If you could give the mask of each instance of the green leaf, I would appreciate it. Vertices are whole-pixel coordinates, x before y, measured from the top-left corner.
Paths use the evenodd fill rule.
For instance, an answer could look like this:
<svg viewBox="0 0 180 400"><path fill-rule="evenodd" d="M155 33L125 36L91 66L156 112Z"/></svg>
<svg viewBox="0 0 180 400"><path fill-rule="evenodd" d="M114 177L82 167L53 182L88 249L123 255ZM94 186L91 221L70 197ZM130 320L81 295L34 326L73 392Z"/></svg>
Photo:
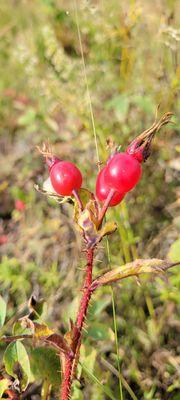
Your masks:
<svg viewBox="0 0 180 400"><path fill-rule="evenodd" d="M171 246L168 254L168 258L174 262L178 262L180 259L180 239L176 240Z"/></svg>
<svg viewBox="0 0 180 400"><path fill-rule="evenodd" d="M2 297L1 295L0 298L0 330L4 324L5 319L6 315L6 303Z"/></svg>
<svg viewBox="0 0 180 400"><path fill-rule="evenodd" d="M130 101L127 95L123 94L119 94L121 95L114 96L111 100L106 103L106 109L109 110L113 109L115 113L117 118L121 121L124 121L127 115L128 110Z"/></svg>
<svg viewBox="0 0 180 400"><path fill-rule="evenodd" d="M60 382L60 361L58 356L55 350L50 348L39 347L37 348L32 350L30 355L31 367L32 372L36 380L46 380L50 383L55 386L59 386Z"/></svg>
<svg viewBox="0 0 180 400"><path fill-rule="evenodd" d="M152 98L150 96L146 96L136 95L134 97L133 95L132 102L136 105L140 108L140 109L146 113L153 113L155 108L155 105Z"/></svg>
<svg viewBox="0 0 180 400"><path fill-rule="evenodd" d="M35 122L36 116L36 111L31 107L28 109L27 109L25 113L19 117L18 122L20 125L27 126L31 125Z"/></svg>
<svg viewBox="0 0 180 400"><path fill-rule="evenodd" d="M7 390L9 386L9 380L7 379L4 379L0 380L0 399L1 399L6 389Z"/></svg>
<svg viewBox="0 0 180 400"><path fill-rule="evenodd" d="M105 309L111 302L111 298L109 297L101 299L95 301L92 305L91 307L91 311L89 316L89 320L92 319L93 319L101 314L104 309L105 311Z"/></svg>
<svg viewBox="0 0 180 400"><path fill-rule="evenodd" d="M88 329L88 336L89 336L95 340L106 340L110 338L110 334L109 330L106 325L99 323L93 323Z"/></svg>
<svg viewBox="0 0 180 400"><path fill-rule="evenodd" d="M28 335L33 334L33 330L24 326L23 321L24 320L18 320L20 321L16 321L13 326L12 333L14 335Z"/></svg>
<svg viewBox="0 0 180 400"><path fill-rule="evenodd" d="M71 400L83 400L83 394L81 389L81 385L79 381L75 381L73 387L72 393Z"/></svg>
<svg viewBox="0 0 180 400"><path fill-rule="evenodd" d="M89 354L87 354L87 350L83 349L85 350L84 352L84 356L82 353L81 355L81 359L83 363L83 366L86 366L88 368L89 372L93 373L94 368L97 355L97 350L95 349L90 349Z"/></svg>
<svg viewBox="0 0 180 400"><path fill-rule="evenodd" d="M7 373L15 378L18 378L20 382L22 390L25 390L29 382L30 374L30 368L29 359L28 355L24 346L20 341L16 341L9 344L4 354L4 358L3 358L5 366Z"/></svg>

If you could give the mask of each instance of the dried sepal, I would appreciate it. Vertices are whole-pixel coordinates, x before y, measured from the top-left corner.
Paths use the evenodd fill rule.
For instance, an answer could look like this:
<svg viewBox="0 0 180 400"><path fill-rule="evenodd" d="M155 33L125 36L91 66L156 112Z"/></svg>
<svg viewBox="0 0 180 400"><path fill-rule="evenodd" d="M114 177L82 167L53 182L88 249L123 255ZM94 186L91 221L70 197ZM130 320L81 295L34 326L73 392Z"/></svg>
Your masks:
<svg viewBox="0 0 180 400"><path fill-rule="evenodd" d="M94 281L92 284L92 290L95 290L96 288L101 286L110 284L128 277L131 276L135 276L139 277L139 275L144 273L159 274L165 272L165 271L173 266L180 264L178 263L171 263L165 260L155 259L138 259L136 260L119 267L114 268L96 279Z"/></svg>
<svg viewBox="0 0 180 400"><path fill-rule="evenodd" d="M43 155L45 157L47 157L52 158L53 156L52 145L51 145L49 140L45 141L42 145L42 147L38 146L36 146L37 149L39 153Z"/></svg>
<svg viewBox="0 0 180 400"><path fill-rule="evenodd" d="M43 188L42 189L39 185L35 184L34 186L35 190L36 190L40 193L49 197L53 199L60 204L63 204L67 202L69 203L73 203L73 201L72 197L68 196L61 196L54 191L47 190Z"/></svg>

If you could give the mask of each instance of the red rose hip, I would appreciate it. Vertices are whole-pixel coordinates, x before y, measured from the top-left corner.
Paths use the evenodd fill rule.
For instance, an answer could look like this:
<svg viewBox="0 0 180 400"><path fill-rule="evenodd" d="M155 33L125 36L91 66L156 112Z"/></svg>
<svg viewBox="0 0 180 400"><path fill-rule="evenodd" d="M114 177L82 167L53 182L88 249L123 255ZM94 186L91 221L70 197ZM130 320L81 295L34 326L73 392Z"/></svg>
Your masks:
<svg viewBox="0 0 180 400"><path fill-rule="evenodd" d="M52 185L55 191L59 194L63 196L71 196L74 189L75 190L79 190L82 184L82 176L80 171L73 163L66 161L61 161L57 162L51 167L50 172L50 177Z"/></svg>
<svg viewBox="0 0 180 400"><path fill-rule="evenodd" d="M96 195L99 201L105 201L108 196L109 192L110 192L110 188L107 184L105 180L105 173L106 167L104 167L99 173L97 178L96 185ZM124 193L120 193L116 191L110 201L109 206L115 206L120 203L124 196Z"/></svg>
<svg viewBox="0 0 180 400"><path fill-rule="evenodd" d="M107 165L105 172L105 180L108 186L116 190L121 193L130 191L138 182L140 180L142 172L141 164L132 156L126 153L116 153Z"/></svg>

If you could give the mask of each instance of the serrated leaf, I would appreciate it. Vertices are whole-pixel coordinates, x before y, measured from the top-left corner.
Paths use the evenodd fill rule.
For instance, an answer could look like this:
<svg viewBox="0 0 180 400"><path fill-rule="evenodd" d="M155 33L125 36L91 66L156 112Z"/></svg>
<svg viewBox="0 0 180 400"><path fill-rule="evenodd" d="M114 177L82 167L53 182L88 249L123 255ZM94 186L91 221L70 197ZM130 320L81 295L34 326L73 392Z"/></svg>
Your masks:
<svg viewBox="0 0 180 400"><path fill-rule="evenodd" d="M59 386L60 382L60 361L58 355L57 355L55 350L50 348L38 347L40 348L33 349L30 354L31 365L31 369L35 379L38 380L46 380L50 383L55 386Z"/></svg>
<svg viewBox="0 0 180 400"><path fill-rule="evenodd" d="M9 382L10 383L8 379L3 379L1 380L0 381L0 399L1 399L5 391L6 390L7 390L9 386Z"/></svg>
<svg viewBox="0 0 180 400"><path fill-rule="evenodd" d="M6 315L6 303L2 297L1 295L0 298L0 330L4 324Z"/></svg>
<svg viewBox="0 0 180 400"><path fill-rule="evenodd" d="M19 380L22 390L25 390L29 382L30 376L30 369L29 358L25 348L21 342L20 341L16 341L9 344L5 351L3 360L5 365L5 368L8 374Z"/></svg>

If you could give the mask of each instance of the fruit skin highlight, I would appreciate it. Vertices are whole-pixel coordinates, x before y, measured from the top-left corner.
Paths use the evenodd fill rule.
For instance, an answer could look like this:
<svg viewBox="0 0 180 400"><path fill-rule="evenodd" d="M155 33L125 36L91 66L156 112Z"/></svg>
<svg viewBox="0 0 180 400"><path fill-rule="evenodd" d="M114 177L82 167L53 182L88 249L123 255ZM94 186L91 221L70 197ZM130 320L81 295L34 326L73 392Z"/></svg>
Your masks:
<svg viewBox="0 0 180 400"><path fill-rule="evenodd" d="M137 159L130 155L126 153L116 153L106 166L105 175L105 181L108 186L121 193L125 193L131 190L137 184L141 177L142 173L142 169L141 165Z"/></svg>
<svg viewBox="0 0 180 400"><path fill-rule="evenodd" d="M106 167L104 167L99 173L97 177L96 184L96 196L98 199L101 202L106 200L110 191L110 187L107 184L105 178L105 173ZM121 193L116 191L110 201L109 206L111 207L115 206L120 203L124 196L124 193Z"/></svg>
<svg viewBox="0 0 180 400"><path fill-rule="evenodd" d="M60 162L55 162L50 169L50 179L53 187L55 191L59 194L63 196L69 196L73 195L73 191L75 190L76 191L80 189L82 184L82 175L79 169L73 163L66 161L58 161Z"/></svg>

